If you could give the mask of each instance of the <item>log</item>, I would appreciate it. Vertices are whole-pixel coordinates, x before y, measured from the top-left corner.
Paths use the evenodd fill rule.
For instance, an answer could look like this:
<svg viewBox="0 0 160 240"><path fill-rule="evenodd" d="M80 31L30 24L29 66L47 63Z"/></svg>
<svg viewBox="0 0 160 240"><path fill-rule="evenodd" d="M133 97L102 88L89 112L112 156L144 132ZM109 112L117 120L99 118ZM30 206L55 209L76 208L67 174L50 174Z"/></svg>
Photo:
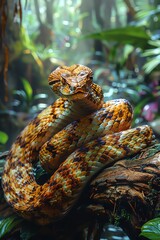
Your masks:
<svg viewBox="0 0 160 240"><path fill-rule="evenodd" d="M90 185L89 193L89 197L91 204L87 208L90 213L95 216L99 217L100 221L102 221L106 219L113 224L119 225L131 239L143 239L139 237L141 226L146 222L151 219L155 217L158 212L160 205L160 145L157 144L149 148L145 149L138 155L131 159L122 160L117 162L112 166L106 169L93 180Z"/></svg>

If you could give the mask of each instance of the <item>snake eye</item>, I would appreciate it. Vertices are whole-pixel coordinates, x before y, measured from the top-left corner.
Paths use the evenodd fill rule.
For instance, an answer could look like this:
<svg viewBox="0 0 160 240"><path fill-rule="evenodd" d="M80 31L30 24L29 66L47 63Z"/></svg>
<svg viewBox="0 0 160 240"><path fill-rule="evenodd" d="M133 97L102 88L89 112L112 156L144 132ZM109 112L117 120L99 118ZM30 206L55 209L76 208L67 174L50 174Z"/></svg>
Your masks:
<svg viewBox="0 0 160 240"><path fill-rule="evenodd" d="M88 74L86 71L81 71L78 75L82 77Z"/></svg>
<svg viewBox="0 0 160 240"><path fill-rule="evenodd" d="M49 80L49 85L53 85L60 82L60 80L51 80L50 82Z"/></svg>

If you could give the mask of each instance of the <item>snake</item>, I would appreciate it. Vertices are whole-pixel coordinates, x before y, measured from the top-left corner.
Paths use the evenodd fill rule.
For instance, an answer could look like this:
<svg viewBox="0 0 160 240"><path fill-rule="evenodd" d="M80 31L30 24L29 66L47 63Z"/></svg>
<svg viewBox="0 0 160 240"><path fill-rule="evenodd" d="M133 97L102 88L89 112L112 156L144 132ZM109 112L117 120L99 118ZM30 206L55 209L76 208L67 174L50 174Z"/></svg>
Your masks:
<svg viewBox="0 0 160 240"><path fill-rule="evenodd" d="M14 210L18 214L27 220L32 221L40 225L45 225L57 221L67 215L72 208L82 192L87 183L102 169L113 164L119 160L134 155L153 143L155 139L153 132L150 126L144 125L132 128L133 108L127 99L115 99L104 102L102 88L97 84L93 82L93 72L89 67L79 64L75 64L71 66L60 66L51 72L48 79L49 84L54 93L58 96L54 103L47 107L34 118L21 132L12 145L6 160L2 177L2 186L5 198L8 203ZM36 181L34 167L37 162L41 162L42 167L51 175L42 185Z"/></svg>

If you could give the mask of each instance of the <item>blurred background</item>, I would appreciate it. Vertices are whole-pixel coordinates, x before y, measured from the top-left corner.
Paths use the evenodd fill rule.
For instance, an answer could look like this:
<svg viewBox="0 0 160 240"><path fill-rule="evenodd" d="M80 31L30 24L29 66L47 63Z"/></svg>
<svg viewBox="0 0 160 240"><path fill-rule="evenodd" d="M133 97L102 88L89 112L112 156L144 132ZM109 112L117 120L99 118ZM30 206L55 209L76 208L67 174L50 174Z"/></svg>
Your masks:
<svg viewBox="0 0 160 240"><path fill-rule="evenodd" d="M160 0L57 0L35 0L31 1L23 0L0 0L0 102L0 152L7 151L18 134L36 114L54 101L56 97L49 87L47 79L51 71L60 65L84 64L92 68L94 72L94 81L103 87L105 101L117 98L126 98L131 102L134 108L134 115L133 126L144 124L148 124L152 126L157 137L160 138L160 22ZM105 229L101 239L114 239L129 239L120 229L109 225Z"/></svg>
<svg viewBox="0 0 160 240"><path fill-rule="evenodd" d="M55 100L55 97L48 86L47 80L49 73L59 65L69 65L77 63L86 65L92 68L94 72L94 81L102 86L104 93L105 100L116 98L125 98L129 100L134 107L134 117L133 126L145 123L150 124L154 129L158 138L160 134L160 115L159 111L160 105L160 32L160 0L154 0L69 0L36 0L32 1L22 0L9 1L5 0L1 0L0 7L0 14L1 18L0 23L1 36L0 41L0 80L1 84L0 91L0 150L3 151L9 148L14 139L23 127L40 111Z"/></svg>

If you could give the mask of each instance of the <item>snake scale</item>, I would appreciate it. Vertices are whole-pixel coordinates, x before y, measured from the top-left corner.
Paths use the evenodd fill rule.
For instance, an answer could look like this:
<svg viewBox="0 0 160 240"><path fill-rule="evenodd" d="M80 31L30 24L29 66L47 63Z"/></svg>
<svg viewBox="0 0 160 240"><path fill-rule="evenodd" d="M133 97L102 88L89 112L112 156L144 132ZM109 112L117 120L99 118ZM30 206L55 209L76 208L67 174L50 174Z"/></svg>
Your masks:
<svg viewBox="0 0 160 240"><path fill-rule="evenodd" d="M59 97L54 103L45 109L34 119L27 125L14 142L7 157L2 178L2 185L7 202L11 205L16 212L25 218L33 221L39 224L44 225L63 217L72 207L85 185L97 171L105 166L111 165L118 160L132 155L137 153L154 142L154 136L150 127L146 125L135 128L130 128L133 114L132 107L128 101L124 99L117 99L104 102L102 90L99 86L92 82L92 72L90 68L76 64L69 67L65 66L58 67L49 76L49 84L53 90ZM36 182L34 175L34 164L40 159L41 165L52 175L45 183L41 185Z"/></svg>

